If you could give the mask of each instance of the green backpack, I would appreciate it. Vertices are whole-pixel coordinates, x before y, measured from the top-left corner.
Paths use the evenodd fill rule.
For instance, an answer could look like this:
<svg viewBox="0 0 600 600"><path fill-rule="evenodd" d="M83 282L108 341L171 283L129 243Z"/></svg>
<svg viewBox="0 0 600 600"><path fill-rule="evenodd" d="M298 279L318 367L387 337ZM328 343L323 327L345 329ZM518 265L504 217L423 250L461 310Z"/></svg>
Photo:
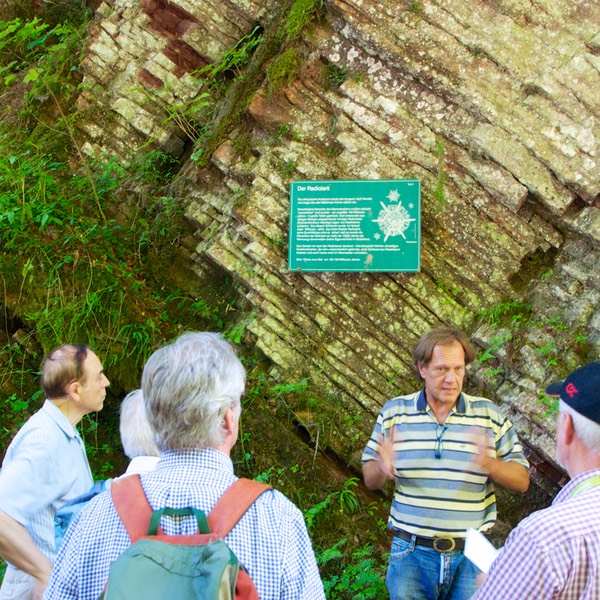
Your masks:
<svg viewBox="0 0 600 600"><path fill-rule="evenodd" d="M226 600L259 600L258 593L249 575L223 540L258 497L271 486L241 478L228 488L207 517L202 511L190 508L181 509L163 508L153 512L144 493L138 474L112 482L111 491L114 506L133 544L110 565L108 581L99 599L112 600L129 600L136 598L147 600L181 599ZM160 520L163 515L172 517L195 516L198 524L198 533L191 535L165 535L160 528Z"/></svg>

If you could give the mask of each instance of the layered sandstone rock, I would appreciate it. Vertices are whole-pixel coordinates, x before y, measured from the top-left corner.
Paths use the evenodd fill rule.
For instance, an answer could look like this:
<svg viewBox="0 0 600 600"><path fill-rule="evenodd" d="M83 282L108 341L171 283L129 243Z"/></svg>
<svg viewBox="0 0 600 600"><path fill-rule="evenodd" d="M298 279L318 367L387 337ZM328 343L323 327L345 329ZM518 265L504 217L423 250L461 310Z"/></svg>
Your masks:
<svg viewBox="0 0 600 600"><path fill-rule="evenodd" d="M217 61L242 38L262 27L264 42L288 17L292 4L250 0L150 1L115 0L100 6L87 59L81 107L89 110L81 128L87 154L115 152L125 158L148 141L185 161L172 190L186 206L186 214L197 226L197 245L192 256L200 287L218 269L233 276L248 304L247 333L272 364L271 373L279 383L308 380L317 404L291 398L286 405L292 423L307 433L313 444L328 449L354 467L379 408L387 398L415 387L410 355L416 339L429 328L449 323L466 329L489 358L475 365L469 388L489 394L506 408L535 455L552 457L554 417L539 393L549 377L599 355L600 339L598 252L600 245L599 73L600 65L600 11L594 2L553 0L500 2L468 1L327 0L299 37L261 55L261 46L214 101L221 104L207 115L210 140L192 139L181 123L169 117L177 106L191 103L208 88L193 72ZM302 179L390 179L417 178L422 186L421 270L417 273L296 273L287 268L289 182ZM270 68L283 52L292 50L294 67L282 87L275 86ZM204 143L209 150L201 167L186 157ZM499 318L481 319L482 310Z"/></svg>

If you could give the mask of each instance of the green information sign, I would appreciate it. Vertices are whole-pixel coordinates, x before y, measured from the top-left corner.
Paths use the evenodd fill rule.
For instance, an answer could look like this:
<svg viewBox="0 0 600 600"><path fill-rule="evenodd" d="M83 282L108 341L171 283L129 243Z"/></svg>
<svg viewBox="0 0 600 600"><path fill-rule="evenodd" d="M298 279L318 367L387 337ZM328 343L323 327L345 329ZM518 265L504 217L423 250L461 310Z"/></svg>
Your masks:
<svg viewBox="0 0 600 600"><path fill-rule="evenodd" d="M420 183L416 180L390 180L344 181L296 181L291 184L290 230L289 237L289 268L293 270L354 272L360 271L412 272L420 269Z"/></svg>

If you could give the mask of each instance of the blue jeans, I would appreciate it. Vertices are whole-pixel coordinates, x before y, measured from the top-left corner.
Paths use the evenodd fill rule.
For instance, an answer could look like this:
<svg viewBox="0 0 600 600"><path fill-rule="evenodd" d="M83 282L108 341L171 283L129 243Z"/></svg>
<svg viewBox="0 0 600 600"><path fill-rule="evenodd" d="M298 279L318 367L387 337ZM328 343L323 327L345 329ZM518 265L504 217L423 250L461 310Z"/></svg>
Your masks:
<svg viewBox="0 0 600 600"><path fill-rule="evenodd" d="M476 592L476 577L479 571L460 551L441 553L432 548L414 544L414 538L410 542L394 536L390 554L386 583L391 600L467 600Z"/></svg>

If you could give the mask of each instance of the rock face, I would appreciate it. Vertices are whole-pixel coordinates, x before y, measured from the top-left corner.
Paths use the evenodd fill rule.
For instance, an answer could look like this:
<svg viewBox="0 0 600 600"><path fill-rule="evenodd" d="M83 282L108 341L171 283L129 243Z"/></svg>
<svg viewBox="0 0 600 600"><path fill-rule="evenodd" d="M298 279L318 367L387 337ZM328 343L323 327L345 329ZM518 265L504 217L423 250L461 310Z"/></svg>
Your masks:
<svg viewBox="0 0 600 600"><path fill-rule="evenodd" d="M600 8L587 0L440 1L346 0L279 2L264 0L143 0L114 0L99 7L86 62L81 107L88 111L80 126L87 154L116 153L125 158L148 141L183 161L172 191L185 204L187 217L197 224L197 244L191 257L200 288L216 269L232 275L248 304L247 335L269 360L276 380L290 384L307 380L314 402L298 397L286 402L290 420L318 447L327 449L355 468L376 414L387 398L415 388L410 356L417 338L429 328L449 323L466 329L482 351L471 375L469 389L496 399L512 417L543 474L557 481L561 476L544 462L553 455L554 417L539 392L549 380L598 355L600 345L599 276L600 220L600 118ZM422 187L421 270L417 273L296 273L286 268L290 181L305 179L396 179L419 179ZM216 95L192 73L207 65L216 65L234 47L238 49L227 89ZM181 107L193 105L208 90L211 95L203 132L191 133ZM241 61L238 43L259 32L249 60ZM301 32L289 33L301 11L315 11ZM186 157L203 148L199 163ZM275 35L287 27L287 38Z"/></svg>

